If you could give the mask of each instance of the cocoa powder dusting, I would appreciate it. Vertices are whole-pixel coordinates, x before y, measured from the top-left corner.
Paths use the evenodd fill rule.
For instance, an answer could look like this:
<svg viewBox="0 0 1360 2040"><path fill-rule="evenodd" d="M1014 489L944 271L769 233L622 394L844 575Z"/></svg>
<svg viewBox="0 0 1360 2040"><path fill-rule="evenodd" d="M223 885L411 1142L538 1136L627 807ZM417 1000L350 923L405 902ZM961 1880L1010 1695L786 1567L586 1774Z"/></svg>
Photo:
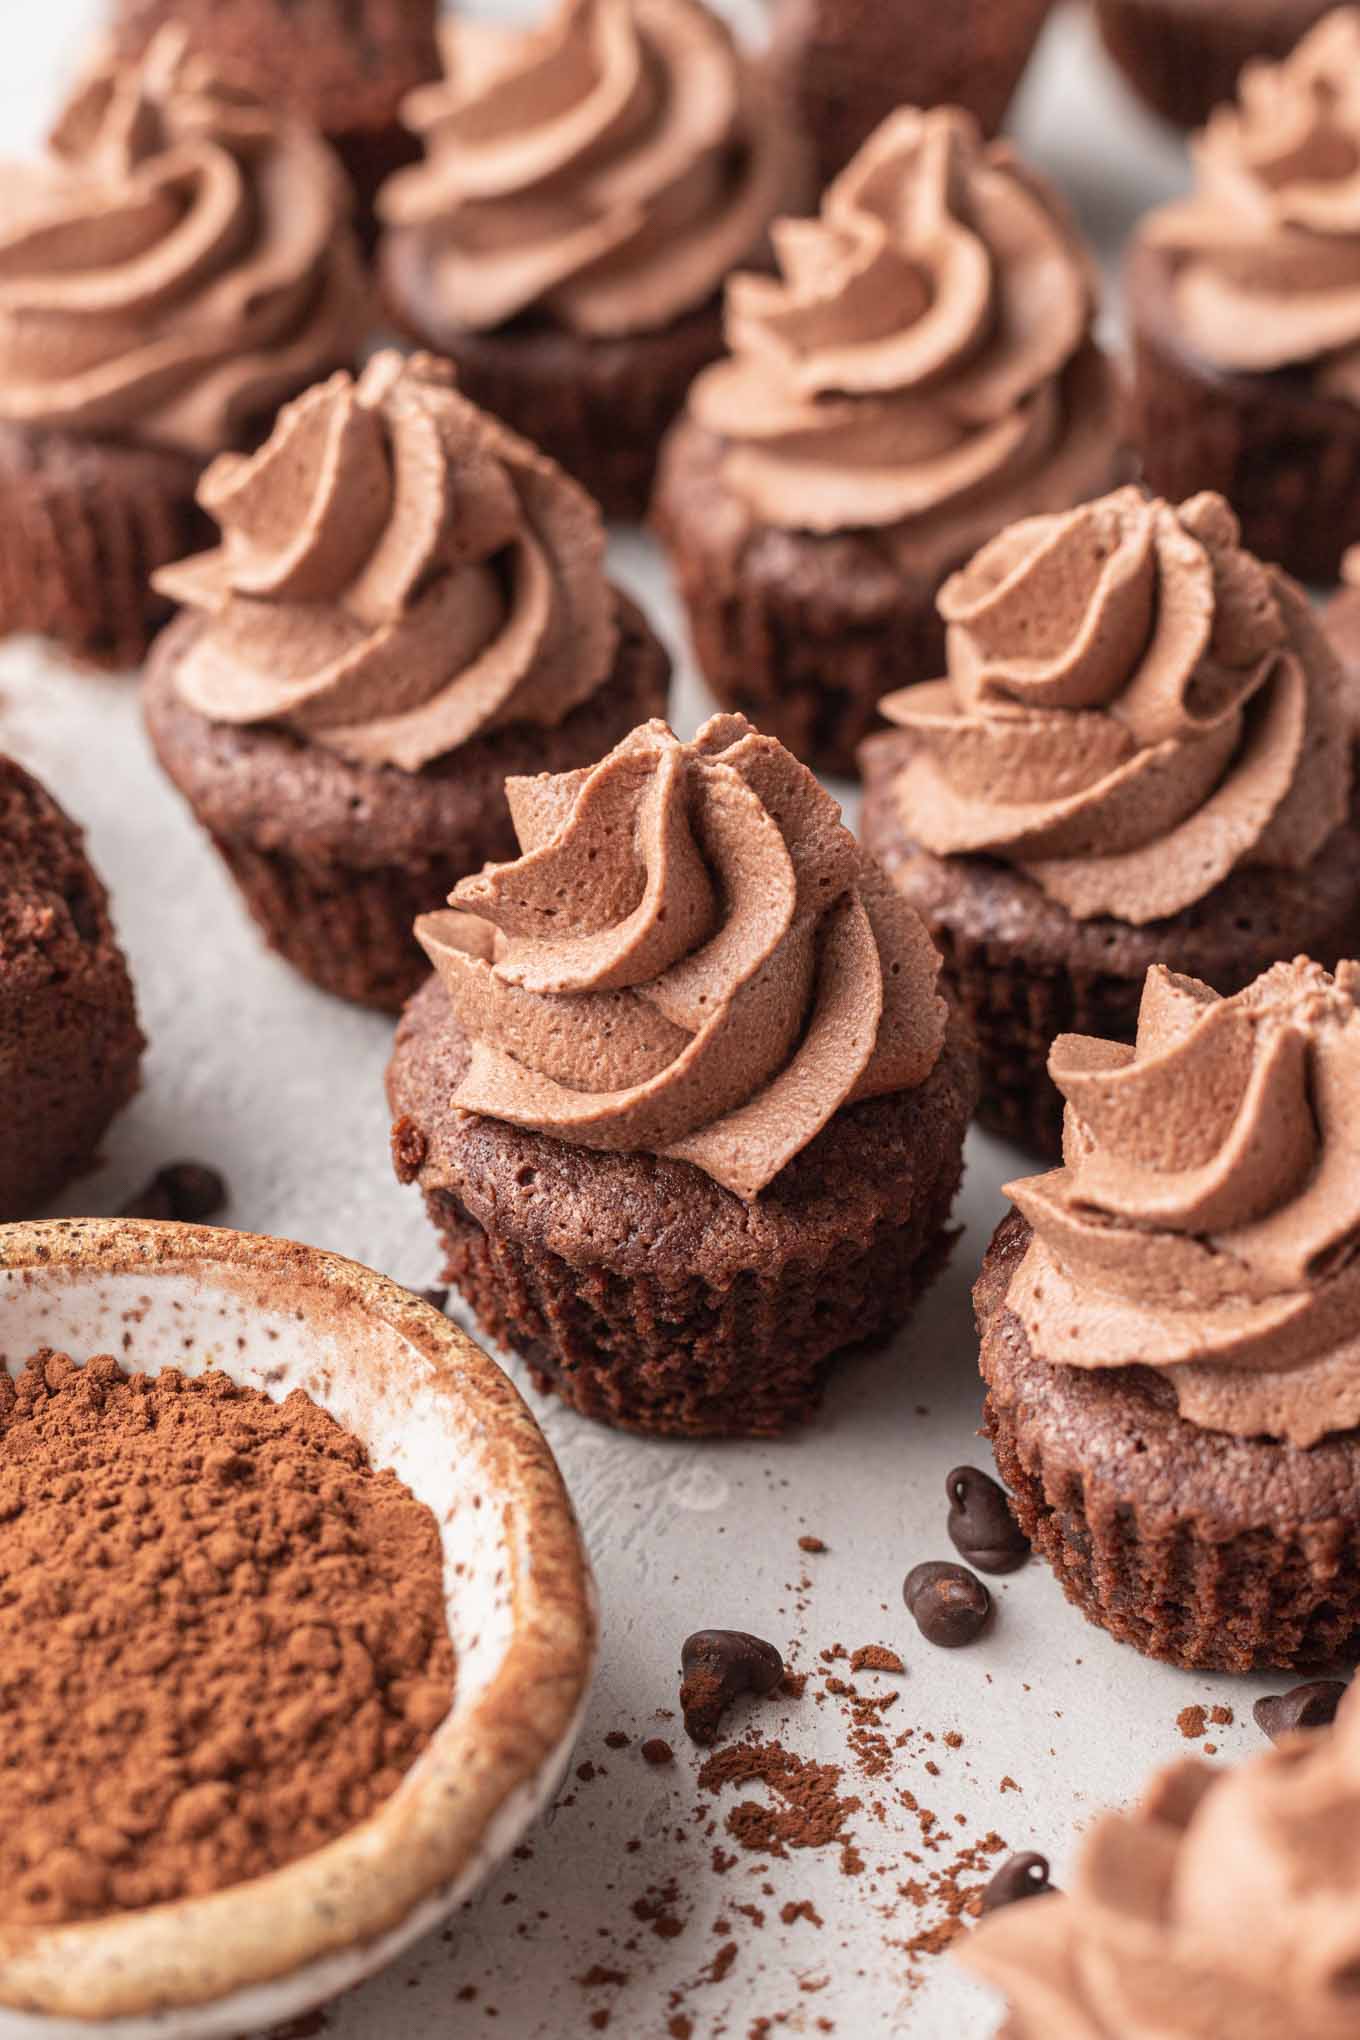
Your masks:
<svg viewBox="0 0 1360 2040"><path fill-rule="evenodd" d="M5 1762L0 1768L0 1916L13 1924L61 1924L216 1890L291 1862L358 1823L391 1794L449 1709L455 1667L443 1609L441 1553L435 1517L299 1390L280 1405L217 1374L129 1376L106 1354L79 1368L65 1354L36 1354L16 1383L0 1372L0 1701L5 1721Z"/></svg>
<svg viewBox="0 0 1360 2040"><path fill-rule="evenodd" d="M757 1739L721 1750L704 1764L697 1775L700 1788L716 1793L726 1786L760 1781L770 1789L774 1803L745 1801L728 1813L727 1832L745 1849L781 1857L791 1848L821 1847L845 1841L845 1822L861 1805L859 1798L839 1796L840 1766L803 1759L776 1742Z"/></svg>

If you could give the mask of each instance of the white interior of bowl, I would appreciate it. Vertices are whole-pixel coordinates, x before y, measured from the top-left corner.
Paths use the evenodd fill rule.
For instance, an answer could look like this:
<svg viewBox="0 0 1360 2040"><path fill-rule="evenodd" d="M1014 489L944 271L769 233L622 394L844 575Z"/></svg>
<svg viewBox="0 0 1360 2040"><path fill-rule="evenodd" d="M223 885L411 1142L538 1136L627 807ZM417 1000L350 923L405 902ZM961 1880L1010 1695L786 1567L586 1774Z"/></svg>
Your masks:
<svg viewBox="0 0 1360 2040"><path fill-rule="evenodd" d="M454 1709L393 1799L409 1794L442 1747L454 1743L506 1657L515 1624L515 1566L503 1499L494 1489L496 1440L474 1396L465 1404L450 1389L447 1359L430 1351L372 1309L357 1309L323 1281L290 1280L241 1262L199 1262L187 1267L0 1269L0 1360L12 1376L42 1347L64 1351L81 1364L98 1353L113 1353L128 1370L154 1374L173 1366L195 1376L213 1367L277 1400L300 1388L365 1444L375 1465L392 1468L437 1518L442 1542L448 1621L458 1659ZM575 1721L535 1776L498 1809L474 1858L455 1880L427 1899L393 1931L210 2005L96 2022L0 2008L0 2040L83 2040L104 2033L126 2040L208 2040L268 2026L341 1991L372 1972L464 1898L509 1849L555 1786L574 1739Z"/></svg>

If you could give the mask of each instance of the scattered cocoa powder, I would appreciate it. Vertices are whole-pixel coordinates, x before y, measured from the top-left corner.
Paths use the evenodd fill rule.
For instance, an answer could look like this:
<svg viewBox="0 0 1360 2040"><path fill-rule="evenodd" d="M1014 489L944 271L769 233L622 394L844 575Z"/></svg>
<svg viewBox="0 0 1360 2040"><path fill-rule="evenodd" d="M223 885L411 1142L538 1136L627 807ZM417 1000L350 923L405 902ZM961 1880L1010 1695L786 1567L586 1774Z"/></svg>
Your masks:
<svg viewBox="0 0 1360 2040"><path fill-rule="evenodd" d="M216 1890L291 1862L352 1826L388 1797L449 1709L453 1679L436 1520L390 1473L372 1470L361 1445L299 1391L280 1404L219 1374L129 1376L106 1354L79 1368L67 1355L40 1352L14 1383L0 1371L0 1698L5 1724L5 1763L0 1768L0 1916L15 1924L61 1924Z"/></svg>
<svg viewBox="0 0 1360 2040"><path fill-rule="evenodd" d="M718 1794L724 1787L759 1781L771 1789L774 1804L745 1800L727 1815L726 1830L745 1850L781 1857L791 1848L821 1847L844 1842L845 1821L862 1804L858 1798L839 1796L841 1767L801 1758L775 1741L756 1739L723 1749L705 1762L698 1775L700 1788Z"/></svg>

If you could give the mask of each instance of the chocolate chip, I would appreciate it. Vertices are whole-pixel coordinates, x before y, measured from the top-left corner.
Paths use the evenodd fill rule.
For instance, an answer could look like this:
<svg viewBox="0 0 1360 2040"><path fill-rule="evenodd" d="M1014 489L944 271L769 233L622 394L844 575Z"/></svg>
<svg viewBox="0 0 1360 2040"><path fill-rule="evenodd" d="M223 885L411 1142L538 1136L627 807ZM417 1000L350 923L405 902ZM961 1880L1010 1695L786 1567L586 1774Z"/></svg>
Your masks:
<svg viewBox="0 0 1360 2040"><path fill-rule="evenodd" d="M686 1731L694 1742L707 1745L715 1739L724 1712L734 1700L745 1694L767 1695L780 1685L785 1673L780 1654L771 1644L749 1633L729 1630L705 1630L690 1635L682 1646L682 1682L679 1697Z"/></svg>
<svg viewBox="0 0 1360 2040"><path fill-rule="evenodd" d="M1029 1541L1016 1523L1005 1490L988 1473L970 1466L958 1466L948 1474L945 1485L951 1506L947 1522L948 1535L962 1556L983 1572L1005 1575L1023 1565L1031 1553Z"/></svg>
<svg viewBox="0 0 1360 2040"><path fill-rule="evenodd" d="M965 1567L953 1563L932 1561L919 1564L908 1574L903 1589L903 1598L926 1641L944 1648L956 1648L974 1641L986 1626L991 1610L991 1597L984 1583Z"/></svg>
<svg viewBox="0 0 1360 2040"><path fill-rule="evenodd" d="M428 1287L421 1290L419 1294L426 1303L441 1313L445 1312L450 1291L447 1287Z"/></svg>
<svg viewBox="0 0 1360 2040"><path fill-rule="evenodd" d="M119 1215L134 1218L171 1220L189 1223L205 1222L224 1209L228 1195L226 1184L220 1173L206 1165L193 1162L177 1162L159 1169L144 1190L123 1206Z"/></svg>
<svg viewBox="0 0 1360 2040"><path fill-rule="evenodd" d="M1324 1680L1299 1685L1283 1694L1263 1697L1254 1704L1253 1717L1257 1725L1273 1742L1296 1730L1322 1728L1331 1724L1347 1688L1343 1682Z"/></svg>
<svg viewBox="0 0 1360 2040"><path fill-rule="evenodd" d="M984 1889L980 1903L980 1913L984 1915L1016 1902L1053 1893L1057 1889L1049 1882L1050 1868L1048 1859L1039 1852L1024 1852L1014 1855L1001 1865Z"/></svg>

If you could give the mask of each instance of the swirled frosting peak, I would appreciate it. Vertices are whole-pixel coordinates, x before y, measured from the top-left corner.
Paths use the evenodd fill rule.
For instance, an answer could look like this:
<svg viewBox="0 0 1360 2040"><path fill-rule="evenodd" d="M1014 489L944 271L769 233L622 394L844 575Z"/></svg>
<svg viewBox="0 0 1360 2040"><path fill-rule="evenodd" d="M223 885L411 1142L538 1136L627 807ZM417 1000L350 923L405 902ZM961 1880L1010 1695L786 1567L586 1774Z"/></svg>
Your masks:
<svg viewBox="0 0 1360 2040"><path fill-rule="evenodd" d="M1218 109L1194 145L1196 185L1192 196L1154 213L1143 230L1147 242L1173 259L1175 304L1180 329L1199 355L1223 369L1259 372L1315 363L1318 387L1360 403L1360 8L1350 7L1327 15L1281 64L1249 63L1240 77L1237 104Z"/></svg>
<svg viewBox="0 0 1360 2040"><path fill-rule="evenodd" d="M955 1947L964 1965L1007 1996L1015 2040L1284 2040L1358 2040L1360 2026L1360 1693L1345 1697L1332 1729L1302 1732L1227 1772L1200 1761L1181 1761L1161 1773L1134 1809L1102 1816L1086 1836L1067 1891L995 1912Z"/></svg>
<svg viewBox="0 0 1360 2040"><path fill-rule="evenodd" d="M1195 904L1239 866L1303 870L1348 813L1351 778L1340 669L1299 590L1239 548L1237 520L1221 498L1203 494L1176 509L1130 488L1063 515L1027 519L1004 532L943 586L938 604L948 626L948 677L891 694L881 710L914 740L894 793L908 835L937 855L982 854L1013 863L1079 920L1107 914L1143 926Z"/></svg>
<svg viewBox="0 0 1360 2040"><path fill-rule="evenodd" d="M729 29L699 0L563 0L545 26L531 32L455 24L446 33L448 78L411 96L406 117L425 142L426 161L389 181L379 207L390 227L419 231L429 242L429 289L447 323L468 330L495 329L524 314L539 314L587 337L658 330L710 300L733 265L752 256L799 179L801 153L762 76L739 53Z"/></svg>
<svg viewBox="0 0 1360 2040"><path fill-rule="evenodd" d="M0 202L0 419L23 426L132 439L207 457L243 442L288 397L357 354L369 325L368 293L348 221L350 199L340 167L320 137L286 117L216 83L173 28L163 31L139 64L100 68L83 84L55 130L48 162L8 172Z"/></svg>
<svg viewBox="0 0 1360 2040"><path fill-rule="evenodd" d="M429 356L376 355L358 381L342 372L285 408L267 445L255 456L225 455L204 476L199 499L224 529L220 548L157 573L160 592L205 613L205 625L177 664L177 688L188 705L219 723L279 723L356 761L415 769L510 721L554 726L598 688L612 667L617 635L613 595L605 578L603 522L587 495L554 464L458 394L450 367Z"/></svg>
<svg viewBox="0 0 1360 2040"><path fill-rule="evenodd" d="M1303 959L1276 966L1231 999L1157 966L1148 975L1134 1048L1076 1035L1056 1040L1049 1070L1067 1100L1063 1168L1007 1187L1034 1234L1007 1298L1039 1356L1083 1368L1152 1367L1173 1386L1182 1416L1206 1429L1283 1438L1301 1447L1360 1424L1360 963L1341 963L1334 975Z"/></svg>
<svg viewBox="0 0 1360 2040"><path fill-rule="evenodd" d="M660 721L641 726L593 769L507 782L522 858L464 881L451 896L453 910L422 918L416 932L439 973L471 1054L452 1103L589 1149L645 1151L690 1162L744 1200L753 1200L846 1103L920 1085L943 1048L946 1009L935 988L940 961L921 923L842 826L838 807L790 753L736 716L718 716L686 745Z"/></svg>
<svg viewBox="0 0 1360 2040"><path fill-rule="evenodd" d="M1107 485L1114 451L1113 392L1106 366L1089 342L1096 301L1092 271L1061 203L1004 143L984 144L970 115L945 107L927 112L904 109L889 119L824 195L820 219L780 221L774 232L780 277L738 276L728 285L729 358L700 375L690 396L691 417L726 444L726 479L760 519L778 527L826 531L920 523L978 495L999 504L997 520L1075 502Z"/></svg>

